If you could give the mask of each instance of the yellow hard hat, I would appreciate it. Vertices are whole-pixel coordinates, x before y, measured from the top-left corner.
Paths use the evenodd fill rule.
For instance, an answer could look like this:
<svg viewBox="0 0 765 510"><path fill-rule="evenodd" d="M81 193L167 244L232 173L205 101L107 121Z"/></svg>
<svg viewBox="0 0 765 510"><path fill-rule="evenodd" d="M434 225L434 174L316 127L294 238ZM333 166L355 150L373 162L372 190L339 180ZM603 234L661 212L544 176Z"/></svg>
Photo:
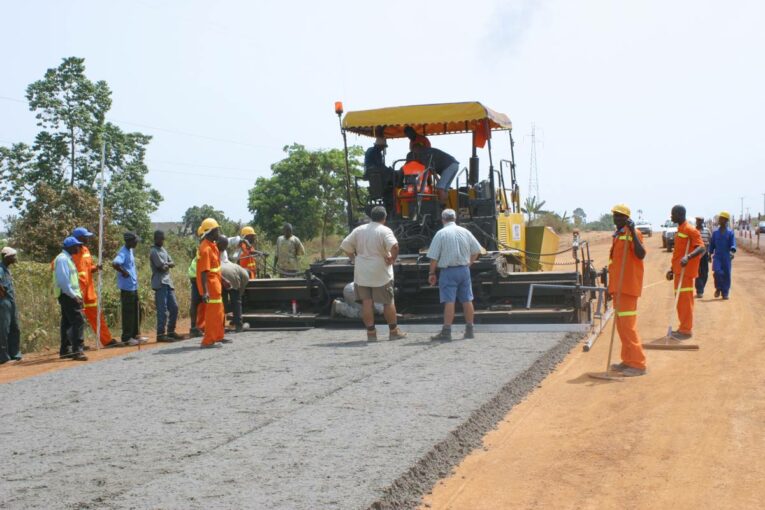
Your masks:
<svg viewBox="0 0 765 510"><path fill-rule="evenodd" d="M215 228L219 228L218 222L213 218L208 218L203 221L198 229L197 233L200 237L204 235L211 230Z"/></svg>
<svg viewBox="0 0 765 510"><path fill-rule="evenodd" d="M255 231L252 227L248 226L246 226L242 228L240 232L240 236L244 237L250 235L255 235Z"/></svg>
<svg viewBox="0 0 765 510"><path fill-rule="evenodd" d="M629 207L625 204L621 203L623 204L618 204L612 207L611 212L614 213L619 213L629 217L631 216L631 211Z"/></svg>
<svg viewBox="0 0 765 510"><path fill-rule="evenodd" d="M729 212L727 211L721 211L718 216L730 220L731 216Z"/></svg>

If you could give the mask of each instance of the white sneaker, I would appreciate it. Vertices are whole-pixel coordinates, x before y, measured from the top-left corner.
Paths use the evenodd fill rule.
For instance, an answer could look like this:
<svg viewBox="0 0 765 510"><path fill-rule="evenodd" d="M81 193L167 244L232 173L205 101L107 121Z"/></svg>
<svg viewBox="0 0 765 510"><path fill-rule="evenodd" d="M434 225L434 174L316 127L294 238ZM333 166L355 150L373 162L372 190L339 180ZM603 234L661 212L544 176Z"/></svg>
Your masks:
<svg viewBox="0 0 765 510"><path fill-rule="evenodd" d="M136 346L140 343L138 339L132 338L125 343L130 346Z"/></svg>
<svg viewBox="0 0 765 510"><path fill-rule="evenodd" d="M138 337L134 339L140 344L145 344L148 342L148 338L146 337Z"/></svg>

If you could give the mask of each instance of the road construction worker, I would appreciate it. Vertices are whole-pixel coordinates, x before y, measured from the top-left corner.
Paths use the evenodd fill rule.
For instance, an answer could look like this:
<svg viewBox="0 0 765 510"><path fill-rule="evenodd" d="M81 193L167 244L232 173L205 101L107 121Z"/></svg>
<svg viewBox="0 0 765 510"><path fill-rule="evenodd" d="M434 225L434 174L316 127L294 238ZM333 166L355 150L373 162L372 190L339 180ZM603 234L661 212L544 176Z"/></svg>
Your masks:
<svg viewBox="0 0 765 510"><path fill-rule="evenodd" d="M616 226L609 258L608 276L608 291L614 302L615 320L622 346L620 363L612 365L611 369L619 372L625 376L637 376L644 375L646 371L646 359L637 327L637 302L642 293L645 251L642 234L632 221L630 208L624 204L619 204L612 207L613 221Z"/></svg>
<svg viewBox="0 0 765 510"><path fill-rule="evenodd" d="M713 273L715 288L715 297L721 297L727 300L729 297L731 282L732 260L737 250L735 236L732 230L727 227L730 220L730 213L726 211L722 211L718 216L718 228L713 232L709 247L709 254L713 259Z"/></svg>
<svg viewBox="0 0 765 510"><path fill-rule="evenodd" d="M413 150L407 157L408 160L415 159L424 165L430 170L439 176L438 182L436 183L435 190L441 204L447 205L448 195L448 190L458 173L459 169L459 162L451 155L439 149L427 147L419 143L415 142Z"/></svg>
<svg viewBox="0 0 765 510"><path fill-rule="evenodd" d="M256 234L254 229L249 226L244 226L240 232L240 239L238 244L239 252L239 257L238 261L239 265L248 271L250 279L255 279L257 276L256 245Z"/></svg>
<svg viewBox="0 0 765 510"><path fill-rule="evenodd" d="M107 348L118 347L126 345L113 338L107 325L103 311L98 318L98 300L93 275L102 269L101 263L96 265L86 243L95 235L84 227L76 227L71 235L82 243L79 252L71 256L77 269L79 281L83 299L83 310L86 320L95 334L98 330L98 321L100 321L100 339L101 345Z"/></svg>
<svg viewBox="0 0 765 510"><path fill-rule="evenodd" d="M675 205L671 211L671 221L679 225L676 233L672 261L672 266L667 275L668 280L674 280L675 293L679 293L677 301L677 311L680 323L678 329L672 332L672 338L683 341L692 337L694 299L694 281L698 274L701 257L706 251L701 235L697 229L686 221L686 209L681 205Z"/></svg>
<svg viewBox="0 0 765 510"><path fill-rule="evenodd" d="M19 362L22 358L20 351L20 332L15 299L15 291L10 266L16 262L17 253L15 249L10 247L4 247L0 252L0 365L13 360Z"/></svg>
<svg viewBox="0 0 765 510"><path fill-rule="evenodd" d="M709 263L711 260L711 256L709 252L709 248L711 237L711 233L702 216L696 216L696 228L700 233L707 252L701 257L699 265L699 273L695 281L696 295L698 299L703 298L704 290L708 279L709 269Z"/></svg>
<svg viewBox="0 0 765 510"><path fill-rule="evenodd" d="M198 289L202 300L205 304L204 309L204 336L201 344L201 348L209 348L218 346L222 343L231 343L231 340L224 338L225 330L225 314L222 294L223 290L221 270L220 254L216 242L220 234L220 228L218 223L215 219L209 218L203 221L200 227L203 239L199 247L196 272Z"/></svg>
<svg viewBox="0 0 765 510"><path fill-rule="evenodd" d="M140 240L139 236L132 232L127 232L123 234L124 244L112 262L112 266L117 272L117 285L120 290L122 326L122 342L132 346L146 343L148 338L140 335L140 306L138 292L138 283L134 249Z"/></svg>
<svg viewBox="0 0 765 510"><path fill-rule="evenodd" d="M418 134L411 126L405 126L404 131L405 135L410 141L409 148L410 152L414 150L415 146L420 145L427 148L431 148L431 144L429 140L426 136Z"/></svg>
<svg viewBox="0 0 765 510"><path fill-rule="evenodd" d="M276 254L274 262L280 277L295 277L299 271L299 257L305 254L305 250L303 245L299 238L293 234L293 229L291 224L285 223L283 227L283 235L278 237L276 245Z"/></svg>
<svg viewBox="0 0 765 510"><path fill-rule="evenodd" d="M54 282L61 311L60 332L60 357L73 359L77 361L87 361L84 351L84 330L83 301L76 267L72 259L73 255L79 252L82 243L75 238L70 236L64 240L62 251L53 261L54 273Z"/></svg>

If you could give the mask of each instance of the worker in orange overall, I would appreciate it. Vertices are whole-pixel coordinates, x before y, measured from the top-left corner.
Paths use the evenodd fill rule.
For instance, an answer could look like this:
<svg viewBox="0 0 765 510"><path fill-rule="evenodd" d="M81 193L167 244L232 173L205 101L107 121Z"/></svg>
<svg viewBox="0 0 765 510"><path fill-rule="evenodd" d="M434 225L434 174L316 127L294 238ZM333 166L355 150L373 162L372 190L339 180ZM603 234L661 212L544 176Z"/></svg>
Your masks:
<svg viewBox="0 0 765 510"><path fill-rule="evenodd" d="M238 261L239 265L247 270L249 274L249 279L256 279L257 275L256 250L256 234L254 229L250 226L246 226L241 229L240 235L241 239L239 243L239 252L240 252Z"/></svg>
<svg viewBox="0 0 765 510"><path fill-rule="evenodd" d="M617 228L613 238L609 260L608 275L609 273L608 291L614 301L616 326L622 344L621 355L622 362L611 366L612 370L619 372L625 376L640 376L646 374L646 359L637 327L637 302L642 292L644 268L643 261L646 255L642 234L631 219L631 210L624 204L618 204L612 208L613 220ZM623 277L620 271L624 268ZM624 260L625 254L626 243L626 260Z"/></svg>
<svg viewBox="0 0 765 510"><path fill-rule="evenodd" d="M78 278L83 300L83 312L94 333L98 332L98 304L93 275L102 269L101 264L95 264L86 243L95 235L83 227L76 227L71 235L82 243L80 250L71 256L78 273ZM120 347L126 345L119 341L113 339L104 317L103 311L101 311L100 320L100 342L105 348Z"/></svg>
<svg viewBox="0 0 765 510"><path fill-rule="evenodd" d="M200 227L203 239L199 246L196 270L198 288L204 307L204 336L201 344L201 348L221 347L220 343L231 343L231 340L224 338L225 328L225 314L222 294L223 286L221 271L220 255L216 242L220 232L220 227L216 220L209 218L203 221Z"/></svg>
<svg viewBox="0 0 765 510"><path fill-rule="evenodd" d="M686 340L692 337L694 299L694 280L698 276L700 260L706 251L702 237L699 231L686 220L686 208L681 205L675 205L671 211L671 220L678 225L675 238L671 269L666 276L668 280L673 280L677 274L674 285L675 292L679 294L677 301L677 311L680 323L678 329L672 332L672 338L676 340ZM682 273L682 281L679 280Z"/></svg>

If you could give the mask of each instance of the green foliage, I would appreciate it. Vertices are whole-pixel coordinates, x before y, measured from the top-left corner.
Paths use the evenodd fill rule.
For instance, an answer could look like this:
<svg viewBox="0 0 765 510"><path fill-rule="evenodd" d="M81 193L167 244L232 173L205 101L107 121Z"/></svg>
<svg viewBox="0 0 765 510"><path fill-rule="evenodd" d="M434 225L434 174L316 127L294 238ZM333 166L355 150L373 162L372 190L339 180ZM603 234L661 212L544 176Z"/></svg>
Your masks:
<svg viewBox="0 0 765 510"><path fill-rule="evenodd" d="M579 208L574 209L573 213L574 224L576 227L580 227L586 223L586 219L587 215L583 209L578 207Z"/></svg>
<svg viewBox="0 0 765 510"><path fill-rule="evenodd" d="M610 213L603 213L597 221L590 222L585 225L585 230L598 231L614 231L613 215Z"/></svg>
<svg viewBox="0 0 765 510"><path fill-rule="evenodd" d="M573 226L569 218L565 212L562 216L554 212L542 212L533 223L537 225L541 224L547 227L551 227L557 234L570 232Z"/></svg>
<svg viewBox="0 0 765 510"><path fill-rule="evenodd" d="M346 207L345 167L343 151L338 149L308 151L303 145L295 144L283 148L288 157L272 165L273 176L269 178L258 178L249 195L249 209L254 215L253 223L267 236L272 239L280 235L283 223L288 222L293 225L295 234L303 240L309 240L319 236L324 240L330 235L340 231L347 224ZM363 151L359 146L349 148L349 159L351 179L362 174L360 161ZM362 208L357 197L353 195L352 200L355 214L359 214Z"/></svg>
<svg viewBox="0 0 765 510"><path fill-rule="evenodd" d="M530 224L535 220L537 216L547 213L548 212L542 209L546 202L544 201L539 201L537 197L533 196L531 197L527 197L521 209L523 213L527 214L527 223Z"/></svg>
<svg viewBox="0 0 765 510"><path fill-rule="evenodd" d="M193 206L187 209L182 218L183 224L183 235L196 235L197 228L201 225L202 221L207 218L213 218L220 224L222 232L227 236L231 237L237 235L243 226L240 222L236 222L226 217L223 211L217 210L211 205L205 204L201 206Z"/></svg>
<svg viewBox="0 0 765 510"><path fill-rule="evenodd" d="M99 204L97 198L77 188L69 187L60 192L45 184L39 184L35 192L36 200L28 204L25 214L12 220L9 224L9 237L12 245L23 252L26 259L44 263L49 262L60 252L63 239L68 236L75 227L84 226L94 233L98 233ZM115 226L110 226L104 241L104 249L109 252L115 252L121 241L121 236ZM109 211L106 211L104 224L111 225ZM94 238L92 246L97 246L97 238Z"/></svg>
<svg viewBox="0 0 765 510"><path fill-rule="evenodd" d="M106 164L108 181L106 185L106 205L112 210L112 219L124 228L147 234L150 226L149 216L158 206L163 197L144 180L148 170L144 162L146 148L152 137L138 133L125 133L118 127L104 120L111 106L111 92L105 81L92 82L85 75L84 59L71 57L64 59L59 67L47 70L43 79L28 85L26 97L41 129L31 147L23 143L13 144L10 148L0 147L0 199L10 202L23 218L31 204L41 199L35 194L38 186L45 185L58 194L64 194L70 188L76 188L96 197L101 162L102 142L106 142Z"/></svg>

